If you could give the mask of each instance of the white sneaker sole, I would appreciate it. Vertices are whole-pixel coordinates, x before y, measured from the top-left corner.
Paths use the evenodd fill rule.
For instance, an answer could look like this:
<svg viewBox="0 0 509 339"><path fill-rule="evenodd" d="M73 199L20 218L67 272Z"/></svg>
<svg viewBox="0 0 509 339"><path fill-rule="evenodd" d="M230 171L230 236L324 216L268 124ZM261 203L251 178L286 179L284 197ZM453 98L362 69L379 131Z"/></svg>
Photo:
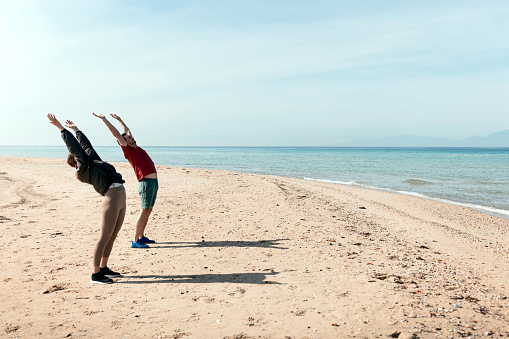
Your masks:
<svg viewBox="0 0 509 339"><path fill-rule="evenodd" d="M113 281L109 282L104 282L91 280L90 283L101 284L109 284L113 283Z"/></svg>

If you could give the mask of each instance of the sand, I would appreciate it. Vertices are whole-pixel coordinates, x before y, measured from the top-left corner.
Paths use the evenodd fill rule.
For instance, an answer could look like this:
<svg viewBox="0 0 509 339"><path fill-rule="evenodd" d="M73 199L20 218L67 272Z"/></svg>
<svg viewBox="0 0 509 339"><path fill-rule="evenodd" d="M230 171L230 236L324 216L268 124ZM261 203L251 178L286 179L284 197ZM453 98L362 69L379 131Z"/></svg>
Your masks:
<svg viewBox="0 0 509 339"><path fill-rule="evenodd" d="M361 338L388 337L411 338L509 336L509 220L487 215L471 209L409 196L339 185L272 176L158 166L160 189L157 202L146 230L148 236L158 241L148 249L131 249L130 244L139 207L137 184L133 171L127 163L113 163L125 179L128 199L126 220L113 249L108 266L123 273L112 285L90 284L92 250L98 235L101 197L89 186L77 181L64 160L9 157L0 157L0 242L2 246L0 280L0 337L39 338L87 337L92 338Z"/></svg>

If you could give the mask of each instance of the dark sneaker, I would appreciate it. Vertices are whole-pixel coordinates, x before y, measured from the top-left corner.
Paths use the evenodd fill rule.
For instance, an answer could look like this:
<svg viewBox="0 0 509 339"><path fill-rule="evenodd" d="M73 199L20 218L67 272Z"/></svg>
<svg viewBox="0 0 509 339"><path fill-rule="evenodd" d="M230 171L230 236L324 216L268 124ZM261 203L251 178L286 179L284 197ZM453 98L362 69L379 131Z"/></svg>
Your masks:
<svg viewBox="0 0 509 339"><path fill-rule="evenodd" d="M147 237L144 236L137 241L141 242L143 244L155 243L155 241L147 238Z"/></svg>
<svg viewBox="0 0 509 339"><path fill-rule="evenodd" d="M121 277L121 274L119 272L115 272L111 270L107 267L101 267L100 269L100 273L107 277Z"/></svg>
<svg viewBox="0 0 509 339"><path fill-rule="evenodd" d="M104 284L109 284L113 283L113 280L105 276L102 272L97 272L99 273L93 273L91 277L91 283Z"/></svg>
<svg viewBox="0 0 509 339"><path fill-rule="evenodd" d="M132 242L131 248L148 248L149 246L140 242L140 240L135 241L137 242Z"/></svg>

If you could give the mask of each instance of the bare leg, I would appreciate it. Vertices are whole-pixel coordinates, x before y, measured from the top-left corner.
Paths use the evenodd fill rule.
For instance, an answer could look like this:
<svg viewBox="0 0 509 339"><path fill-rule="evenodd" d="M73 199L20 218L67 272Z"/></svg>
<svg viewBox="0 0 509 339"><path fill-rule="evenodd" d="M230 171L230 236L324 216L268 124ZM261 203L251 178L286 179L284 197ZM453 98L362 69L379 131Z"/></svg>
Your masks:
<svg viewBox="0 0 509 339"><path fill-rule="evenodd" d="M152 211L153 207L148 208L150 209L141 209L140 213L136 222L135 231L135 241L143 237L145 229L149 219L149 217Z"/></svg>

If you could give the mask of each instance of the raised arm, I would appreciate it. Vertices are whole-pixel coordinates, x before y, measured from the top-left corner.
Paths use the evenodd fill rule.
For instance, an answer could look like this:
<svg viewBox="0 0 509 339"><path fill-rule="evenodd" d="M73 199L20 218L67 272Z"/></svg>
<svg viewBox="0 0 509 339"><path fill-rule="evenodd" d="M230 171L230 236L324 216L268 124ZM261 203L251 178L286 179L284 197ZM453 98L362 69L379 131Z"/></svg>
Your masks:
<svg viewBox="0 0 509 339"><path fill-rule="evenodd" d="M75 156L77 161L83 163L88 162L89 157L88 155L81 146L77 139L66 129L60 123L53 114L48 114L47 116L50 121L49 122L54 125L60 130L62 138L64 141L70 153L71 153ZM68 123L65 125L74 130L79 132L76 126L71 122L71 124Z"/></svg>
<svg viewBox="0 0 509 339"><path fill-rule="evenodd" d="M47 114L48 120L49 118L49 123L53 124L55 126L61 131L63 131L65 129L61 124L56 118L54 114Z"/></svg>
<svg viewBox="0 0 509 339"><path fill-rule="evenodd" d="M117 129L108 121L104 115L92 113L95 116L101 119L106 125L110 131L117 140L120 145L122 146L126 146L127 144L125 140Z"/></svg>
<svg viewBox="0 0 509 339"><path fill-rule="evenodd" d="M76 133L79 131L80 131L78 127L70 120L66 120L65 125L67 127L71 129Z"/></svg>
<svg viewBox="0 0 509 339"><path fill-rule="evenodd" d="M100 157L96 152L88 138L85 135L71 120L66 120L65 126L68 128L72 129L75 133L76 134L76 138L85 152L87 153L92 160L98 160L103 161Z"/></svg>
<svg viewBox="0 0 509 339"><path fill-rule="evenodd" d="M115 114L110 114L114 119L118 120L122 127L124 133L129 134L127 135L132 136L132 134L128 127L127 126L119 116Z"/></svg>

